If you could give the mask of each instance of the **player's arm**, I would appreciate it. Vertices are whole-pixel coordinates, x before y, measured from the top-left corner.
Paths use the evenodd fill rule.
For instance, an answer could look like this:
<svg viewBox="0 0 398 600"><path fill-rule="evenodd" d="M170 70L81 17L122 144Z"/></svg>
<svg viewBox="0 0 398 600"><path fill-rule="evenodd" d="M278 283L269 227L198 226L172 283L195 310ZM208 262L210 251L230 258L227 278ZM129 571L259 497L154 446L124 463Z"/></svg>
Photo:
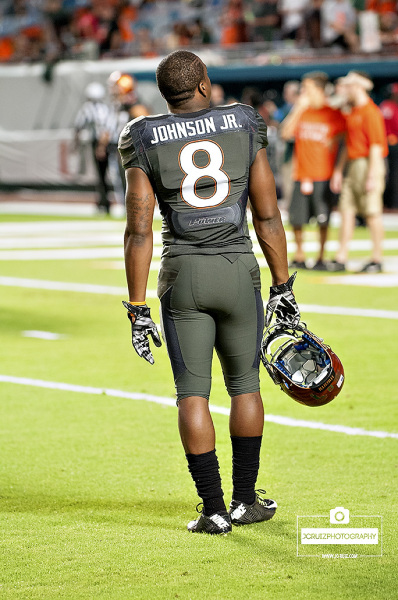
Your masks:
<svg viewBox="0 0 398 600"><path fill-rule="evenodd" d="M260 149L250 169L249 182L249 194L253 218L253 225L261 248L271 271L273 286L286 282L289 276L288 271L286 238L277 201L274 177L267 158L266 149Z"/></svg>
<svg viewBox="0 0 398 600"><path fill-rule="evenodd" d="M369 192L375 189L377 182L377 176L380 171L380 167L383 161L383 148L381 144L371 144L369 150L369 158L367 175L365 184L366 190Z"/></svg>
<svg viewBox="0 0 398 600"><path fill-rule="evenodd" d="M126 172L126 220L127 218L124 240L125 268L130 302L145 302L147 282L148 278L153 249L153 237L152 228L155 203L155 197L153 189L147 175L140 168L128 168Z"/></svg>
<svg viewBox="0 0 398 600"><path fill-rule="evenodd" d="M153 249L153 237L152 228L155 203L155 197L153 189L147 175L139 168L126 169L126 216L127 220L124 241L125 265L129 296L129 302L123 302L132 325L132 344L139 356L153 364L154 360L149 345L148 335L151 335L155 345L160 347L161 341L155 323L151 320L150 310L145 301L147 284Z"/></svg>
<svg viewBox="0 0 398 600"><path fill-rule="evenodd" d="M295 272L289 279L286 237L277 201L274 177L268 161L265 147L257 152L256 158L250 168L249 183L249 194L252 211L254 228L261 248L269 266L272 277L272 285L270 289L270 295L266 311L266 327L270 325L274 312L276 316L276 324L283 325L289 327L298 325L300 318L300 312L294 297L292 289L296 274Z"/></svg>
<svg viewBox="0 0 398 600"><path fill-rule="evenodd" d="M330 188L333 193L338 194L340 193L342 188L343 174L345 166L347 162L347 149L345 141L339 152L338 156L333 172L330 182Z"/></svg>

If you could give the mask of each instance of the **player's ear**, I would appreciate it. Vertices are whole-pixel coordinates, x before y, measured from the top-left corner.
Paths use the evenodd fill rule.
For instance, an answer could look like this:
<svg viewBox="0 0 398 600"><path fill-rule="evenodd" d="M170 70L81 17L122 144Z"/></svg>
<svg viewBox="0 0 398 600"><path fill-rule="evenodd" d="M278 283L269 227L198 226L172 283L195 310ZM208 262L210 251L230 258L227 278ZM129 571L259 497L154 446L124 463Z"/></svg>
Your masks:
<svg viewBox="0 0 398 600"><path fill-rule="evenodd" d="M199 92L202 96L207 97L208 93L208 88L207 84L205 80L203 80L199 82L198 89Z"/></svg>

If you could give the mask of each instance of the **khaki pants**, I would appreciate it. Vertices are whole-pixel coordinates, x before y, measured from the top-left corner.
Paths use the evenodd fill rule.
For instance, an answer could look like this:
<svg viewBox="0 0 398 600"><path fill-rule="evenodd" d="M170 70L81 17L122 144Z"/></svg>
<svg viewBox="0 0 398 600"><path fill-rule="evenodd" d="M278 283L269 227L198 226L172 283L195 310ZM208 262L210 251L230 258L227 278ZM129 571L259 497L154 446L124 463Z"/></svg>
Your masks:
<svg viewBox="0 0 398 600"><path fill-rule="evenodd" d="M386 172L384 160L381 160L376 176L376 183L375 188L368 193L365 188L369 162L369 158L359 158L354 160L349 161L348 166L347 173L344 179L339 204L339 208L341 212L348 211L353 211L365 217L381 214L383 209L383 194L385 187L385 180Z"/></svg>

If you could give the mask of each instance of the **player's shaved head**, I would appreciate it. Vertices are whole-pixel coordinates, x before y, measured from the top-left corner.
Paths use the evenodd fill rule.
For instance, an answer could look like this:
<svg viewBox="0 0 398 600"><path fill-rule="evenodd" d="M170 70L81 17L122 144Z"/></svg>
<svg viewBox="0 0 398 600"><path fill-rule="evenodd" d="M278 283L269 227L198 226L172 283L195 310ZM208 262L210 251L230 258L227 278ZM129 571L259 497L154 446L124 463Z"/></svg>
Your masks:
<svg viewBox="0 0 398 600"><path fill-rule="evenodd" d="M196 89L200 83L205 77L205 66L198 56L191 52L183 50L177 50L169 55L160 62L156 72L156 77L159 90L162 95L168 103L173 106L178 106L194 97Z"/></svg>

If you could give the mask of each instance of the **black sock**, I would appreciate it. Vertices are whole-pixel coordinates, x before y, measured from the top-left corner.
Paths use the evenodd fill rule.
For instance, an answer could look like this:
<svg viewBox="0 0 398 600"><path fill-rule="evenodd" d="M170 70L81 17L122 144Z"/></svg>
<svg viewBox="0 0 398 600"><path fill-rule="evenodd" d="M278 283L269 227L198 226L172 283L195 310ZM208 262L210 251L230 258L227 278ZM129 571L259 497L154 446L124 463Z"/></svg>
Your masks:
<svg viewBox="0 0 398 600"><path fill-rule="evenodd" d="M209 452L197 455L193 454L185 454L188 461L188 467L195 484L199 496L203 501L203 512L207 517L216 512L222 511L226 511L221 484L221 478L219 472L219 465L215 450Z"/></svg>
<svg viewBox="0 0 398 600"><path fill-rule="evenodd" d="M241 437L231 436L233 469L233 499L247 504L252 504L255 500L255 486L259 469L259 458L262 439L262 436L254 437Z"/></svg>

